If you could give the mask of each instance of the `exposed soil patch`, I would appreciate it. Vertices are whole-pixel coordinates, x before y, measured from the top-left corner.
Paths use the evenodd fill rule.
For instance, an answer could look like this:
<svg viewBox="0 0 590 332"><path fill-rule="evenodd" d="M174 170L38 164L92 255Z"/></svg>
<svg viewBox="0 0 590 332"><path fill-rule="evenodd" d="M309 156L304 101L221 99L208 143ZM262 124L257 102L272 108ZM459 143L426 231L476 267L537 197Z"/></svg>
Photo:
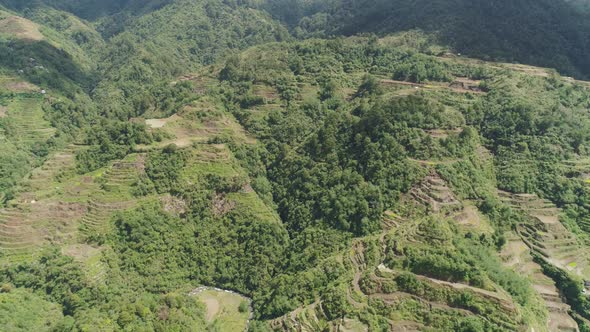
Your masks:
<svg viewBox="0 0 590 332"><path fill-rule="evenodd" d="M80 262L86 261L90 258L99 254L101 250L100 248L96 248L86 244L77 244L66 247L62 250L63 254L71 257Z"/></svg>
<svg viewBox="0 0 590 332"><path fill-rule="evenodd" d="M206 298L202 300L205 304L207 309L206 317L207 321L212 322L215 318L219 311L220 305L218 300L214 298Z"/></svg>
<svg viewBox="0 0 590 332"><path fill-rule="evenodd" d="M210 77L203 76L198 74L191 74L180 77L179 81L192 81L194 88L194 92L201 94L205 93L215 84L216 80Z"/></svg>
<svg viewBox="0 0 590 332"><path fill-rule="evenodd" d="M78 203L63 203L65 202L49 203L50 202L42 204L43 203L32 204L33 208L32 207L31 211L36 217L56 219L72 219L81 218L85 214L87 210L85 205Z"/></svg>
<svg viewBox="0 0 590 332"><path fill-rule="evenodd" d="M187 208L187 203L182 199L174 196L168 195L161 197L160 200L163 206L164 211L165 211L174 215L180 215L185 213Z"/></svg>
<svg viewBox="0 0 590 332"><path fill-rule="evenodd" d="M346 332L363 332L368 331L368 327L360 321L347 318L346 318L342 320L342 321L337 327L337 331Z"/></svg>
<svg viewBox="0 0 590 332"><path fill-rule="evenodd" d="M540 295L544 302L549 314L548 321L549 331L578 331L577 323L566 313L571 309L568 305L564 303L554 283L550 278L543 274L541 266L534 262L529 249L525 243L514 234L508 234L509 241L504 247L501 253L505 266L524 276L528 277L533 283L534 290Z"/></svg>
<svg viewBox="0 0 590 332"><path fill-rule="evenodd" d="M491 234L493 231L487 222L483 219L478 210L475 206L469 204L465 204L463 210L453 218L460 225L468 229L473 229L486 232Z"/></svg>
<svg viewBox="0 0 590 332"><path fill-rule="evenodd" d="M16 78L8 77L0 77L0 87L4 90L12 92L39 92L42 90L37 86L28 82L22 81ZM0 30L0 34L2 33Z"/></svg>
<svg viewBox="0 0 590 332"><path fill-rule="evenodd" d="M206 305L206 320L210 323L215 324L219 331L247 331L252 314L251 300L240 294L227 290L216 288L203 286L195 289L187 295L193 296ZM248 306L248 312L245 312L239 308L245 302Z"/></svg>
<svg viewBox="0 0 590 332"><path fill-rule="evenodd" d="M484 65L490 68L498 69L500 70L504 69L508 69L516 71L523 72L529 75L541 77L548 77L549 75L548 69L545 68L519 64L493 62L476 59L455 56L454 54L446 55L447 56L438 57L438 59L449 62L480 66Z"/></svg>
<svg viewBox="0 0 590 332"><path fill-rule="evenodd" d="M518 71L525 73L529 75L541 77L549 77L549 75L548 70L544 68L531 66L527 65L517 64L504 64L504 66L508 67L508 68L513 70Z"/></svg>
<svg viewBox="0 0 590 332"><path fill-rule="evenodd" d="M388 79L382 79L379 81L383 84L390 85L402 85L409 86L417 88L422 88L426 86L423 84L409 82L405 81L401 81Z"/></svg>
<svg viewBox="0 0 590 332"><path fill-rule="evenodd" d="M35 92L40 91L38 87L30 83L22 81L11 81L7 82L4 82L2 87L9 91L14 92Z"/></svg>
<svg viewBox="0 0 590 332"><path fill-rule="evenodd" d="M463 132L463 128L457 128L453 129L448 129L450 130L442 129L438 129L426 130L427 134L434 138L440 139L444 139L448 138L449 135L454 134L459 134Z"/></svg>
<svg viewBox="0 0 590 332"><path fill-rule="evenodd" d="M404 90L403 93L397 95L408 95L412 93L421 89L444 89L454 91L454 92L465 93L481 94L486 93L479 88L479 81L471 80L464 78L457 78L455 81L449 84L438 82L430 82L427 84L421 83L417 83L387 79L381 79L380 81L383 85L388 86L403 86L408 87L411 89Z"/></svg>
<svg viewBox="0 0 590 332"><path fill-rule="evenodd" d="M39 41L43 39L43 36L39 30L38 26L34 23L30 21L20 17L15 16L11 16L0 20L0 33L12 35L16 37L16 38L33 41Z"/></svg>
<svg viewBox="0 0 590 332"><path fill-rule="evenodd" d="M435 213L439 213L448 215L455 212L462 210L463 207L461 202L457 199L440 175L433 170L430 175L425 178L422 182L410 190L408 197L416 202L429 208L429 210Z"/></svg>
<svg viewBox="0 0 590 332"><path fill-rule="evenodd" d="M0 118L6 117L7 115L7 110L8 110L6 106L1 106L0 104Z"/></svg>
<svg viewBox="0 0 590 332"><path fill-rule="evenodd" d="M145 120L145 124L149 127L153 129L162 128L169 122L174 121L180 119L180 117L179 116L175 114L167 118L161 119L147 119Z"/></svg>
<svg viewBox="0 0 590 332"><path fill-rule="evenodd" d="M449 88L456 91L461 92L468 92L481 93L485 92L480 88L480 85L481 81L477 80L472 80L468 78L464 77L458 77L453 82L449 84Z"/></svg>
<svg viewBox="0 0 590 332"><path fill-rule="evenodd" d="M274 87L259 85L253 86L254 94L265 99L265 101L271 101L278 100L279 96L275 88Z"/></svg>
<svg viewBox="0 0 590 332"><path fill-rule="evenodd" d="M232 200L227 199L227 197L223 194L217 194L213 199L212 206L214 215L219 217L225 215L236 207L236 202Z"/></svg>
<svg viewBox="0 0 590 332"><path fill-rule="evenodd" d="M242 189L242 191L245 193L253 193L255 192L250 183L245 183Z"/></svg>

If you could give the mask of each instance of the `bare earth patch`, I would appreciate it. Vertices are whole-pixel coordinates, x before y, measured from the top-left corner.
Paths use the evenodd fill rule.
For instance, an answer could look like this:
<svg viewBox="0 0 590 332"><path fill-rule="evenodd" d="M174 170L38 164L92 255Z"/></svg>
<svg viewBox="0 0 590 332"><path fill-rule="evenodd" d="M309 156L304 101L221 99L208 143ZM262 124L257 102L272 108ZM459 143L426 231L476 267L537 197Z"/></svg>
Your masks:
<svg viewBox="0 0 590 332"><path fill-rule="evenodd" d="M470 204L465 203L464 209L457 215L454 218L457 223L467 228L477 230L486 233L492 233L493 229L489 225L485 219L483 219L476 207Z"/></svg>
<svg viewBox="0 0 590 332"><path fill-rule="evenodd" d="M548 277L543 274L541 266L534 262L527 245L519 238L514 234L507 234L509 241L504 247L501 253L505 266L526 277L532 281L534 290L542 299L547 309L549 315L547 323L550 331L578 331L577 323L566 313L571 309L568 305L564 303L554 282Z"/></svg>
<svg viewBox="0 0 590 332"><path fill-rule="evenodd" d="M219 301L215 298L207 298L203 299L203 301L206 305L207 311L206 317L207 321L212 322L215 318L217 314L219 311L220 306Z"/></svg>
<svg viewBox="0 0 590 332"><path fill-rule="evenodd" d="M459 134L463 132L463 128L454 128L456 129L451 129L447 130L443 129L437 129L425 130L425 132L433 138L441 139L445 139L449 137L449 135L454 134Z"/></svg>
<svg viewBox="0 0 590 332"><path fill-rule="evenodd" d="M34 23L26 19L19 17L15 16L11 16L0 20L0 33L8 34L17 38L32 41L38 41L43 40L43 36L39 30L38 26Z"/></svg>
<svg viewBox="0 0 590 332"><path fill-rule="evenodd" d="M2 83L2 87L7 90L13 92L36 92L40 90L38 87L30 83L22 81L7 81L9 82L4 82Z"/></svg>
<svg viewBox="0 0 590 332"><path fill-rule="evenodd" d="M0 118L6 117L7 115L7 110L8 110L6 106L1 106L0 104Z"/></svg>
<svg viewBox="0 0 590 332"><path fill-rule="evenodd" d="M264 98L265 101L271 101L278 100L279 96L275 88L273 87L262 85L257 85L253 86L254 94L260 97Z"/></svg>
<svg viewBox="0 0 590 332"><path fill-rule="evenodd" d="M168 118L160 119L146 119L145 122L147 126L153 128L153 129L162 128L169 122L179 119L179 116L175 114Z"/></svg>
<svg viewBox="0 0 590 332"><path fill-rule="evenodd" d="M168 195L161 197L160 200L163 206L164 211L176 215L180 215L186 212L187 204L185 201L177 197L169 195Z"/></svg>
<svg viewBox="0 0 590 332"><path fill-rule="evenodd" d="M355 319L344 318L346 319L342 319L341 323L338 327L338 331L345 332L364 332L368 331L368 327L365 324Z"/></svg>
<svg viewBox="0 0 590 332"><path fill-rule="evenodd" d="M227 199L225 195L221 194L217 194L213 199L212 206L213 204L213 213L217 216L222 216L226 214L235 208L236 204L236 202L232 200Z"/></svg>
<svg viewBox="0 0 590 332"><path fill-rule="evenodd" d="M30 83L26 82L10 82L5 85L6 89L11 91L18 92L32 92L37 91L40 89L38 87Z"/></svg>
<svg viewBox="0 0 590 332"><path fill-rule="evenodd" d="M188 296L193 296L206 306L206 313L205 317L208 323L213 325L220 331L243 331L248 329L249 320L251 319L251 305L249 299L239 294L229 291L216 288L200 287L191 292ZM242 303L247 303L247 311L239 310Z"/></svg>
<svg viewBox="0 0 590 332"><path fill-rule="evenodd" d="M71 246L63 248L63 254L69 256L73 258L77 261L81 262L85 261L94 256L100 253L101 249L95 248L89 245L85 244L76 244Z"/></svg>
<svg viewBox="0 0 590 332"><path fill-rule="evenodd" d="M483 93L482 89L480 87L481 80L472 80L468 78L462 77L457 77L453 82L449 84L449 88L458 92L468 92Z"/></svg>

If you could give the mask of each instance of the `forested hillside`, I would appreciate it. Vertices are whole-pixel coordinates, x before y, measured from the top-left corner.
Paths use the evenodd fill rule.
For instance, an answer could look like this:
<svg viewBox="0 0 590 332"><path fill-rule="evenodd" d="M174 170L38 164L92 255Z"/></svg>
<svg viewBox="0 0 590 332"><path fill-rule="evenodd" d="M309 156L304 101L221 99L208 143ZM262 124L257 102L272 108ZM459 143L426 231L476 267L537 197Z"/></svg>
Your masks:
<svg viewBox="0 0 590 332"><path fill-rule="evenodd" d="M54 0L50 1L36 0L6 0L1 3L8 9L19 11L35 8L52 8L72 13L81 18L91 20L106 16L118 14L124 12L128 15L140 15L155 9L159 9L165 5L172 2L171 0L106 0L102 1L84 0Z"/></svg>
<svg viewBox="0 0 590 332"><path fill-rule="evenodd" d="M587 77L590 73L590 63L587 55L590 48L590 22L586 13L575 10L587 6L583 1L574 2L545 0L493 1L480 0L474 1L455 0L423 1L384 0L380 1L311 1L291 0L269 0L269 8L274 14L292 25L296 34L300 36L315 36L350 35L361 33L373 33L384 34L412 29L419 29L434 35L444 43L453 47L454 52L485 59L493 59L511 62L518 62L556 68L568 76ZM294 19L294 14L299 16L300 20Z"/></svg>
<svg viewBox="0 0 590 332"><path fill-rule="evenodd" d="M574 5L575 8L579 10L586 12L590 10L590 2L586 0L569 0L568 2Z"/></svg>
<svg viewBox="0 0 590 332"><path fill-rule="evenodd" d="M515 1L278 1L171 0L167 1L0 1L0 188L0 331L590 331L590 302L584 282L590 280L590 83L559 74L584 78L588 73L588 22L581 2Z"/></svg>

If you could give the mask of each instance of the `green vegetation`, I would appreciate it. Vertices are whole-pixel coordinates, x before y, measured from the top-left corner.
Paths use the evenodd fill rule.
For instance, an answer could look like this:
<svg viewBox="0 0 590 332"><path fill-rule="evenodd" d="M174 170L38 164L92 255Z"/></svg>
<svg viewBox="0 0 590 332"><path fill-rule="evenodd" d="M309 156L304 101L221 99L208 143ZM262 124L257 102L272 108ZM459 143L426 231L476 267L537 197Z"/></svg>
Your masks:
<svg viewBox="0 0 590 332"><path fill-rule="evenodd" d="M248 301L243 299L240 295L216 290L211 290L205 289L197 294L196 298L205 303L207 310L206 318L209 324L208 330L231 331L238 331L245 330L247 326L249 307Z"/></svg>
<svg viewBox="0 0 590 332"><path fill-rule="evenodd" d="M46 301L42 298L23 289L14 289L8 284L3 284L0 296L0 308L1 316L0 324L5 331L23 331L27 330L48 331L55 329L63 318L62 312L58 305Z"/></svg>
<svg viewBox="0 0 590 332"><path fill-rule="evenodd" d="M522 1L498 4L484 1L416 1L412 2L384 0L351 2L338 0L327 2L319 0L312 1L296 0L269 0L267 5L273 14L291 24L296 35L303 37L310 37L338 35L353 35L361 33L376 33L383 34L416 29L430 33L443 43L448 44L458 53L485 59L494 59L510 62L515 61L547 67L558 68L566 74L587 77L590 69L586 53L589 45L587 12L580 12L567 1ZM553 29L548 22L553 22L560 25L560 29Z"/></svg>
<svg viewBox="0 0 590 332"><path fill-rule="evenodd" d="M441 11L444 16L400 2L234 1L5 1L0 5L0 73L0 329L66 331L183 331L268 330L389 330L394 326L427 331L553 331L555 321L569 329L584 328L589 303L583 291L583 280L590 280L590 186L590 120L588 116L590 89L587 83L559 76L556 71L516 64L480 61L451 54L461 52L483 58L547 65L580 77L588 75L584 16L563 3L513 4L498 8L458 1L452 10L441 0L423 7ZM569 18L560 31L548 31L551 22L564 15ZM544 40L528 36L534 28L545 33ZM483 22L476 6L490 13L490 20ZM499 34L509 23L511 32Z"/></svg>

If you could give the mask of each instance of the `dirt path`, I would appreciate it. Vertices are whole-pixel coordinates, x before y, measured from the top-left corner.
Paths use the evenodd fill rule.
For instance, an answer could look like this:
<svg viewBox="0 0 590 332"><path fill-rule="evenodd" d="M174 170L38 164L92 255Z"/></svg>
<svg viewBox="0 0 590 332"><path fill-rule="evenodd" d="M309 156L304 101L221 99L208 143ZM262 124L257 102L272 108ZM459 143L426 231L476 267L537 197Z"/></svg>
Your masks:
<svg viewBox="0 0 590 332"><path fill-rule="evenodd" d="M212 322L219 311L220 305L218 300L213 298L207 298L202 301L205 303L207 310L206 317L207 321Z"/></svg>
<svg viewBox="0 0 590 332"><path fill-rule="evenodd" d="M448 310L457 312L462 314L466 316L474 315L474 313L468 310L463 309L450 306L444 303L441 303L429 301L412 294L401 292L396 292L388 294L382 293L377 293L369 295L370 298L374 298L379 299L386 301L398 301L405 298L410 298L415 300L423 304L429 306L430 310L435 309Z"/></svg>
<svg viewBox="0 0 590 332"><path fill-rule="evenodd" d="M429 84L408 82L389 79L381 79L380 82L386 85L399 85L411 87L417 90L421 89L442 90L447 90L459 93L481 94L485 94L486 92L480 90L472 89L465 85L465 78L458 78L458 80L449 84L444 82L429 82Z"/></svg>
<svg viewBox="0 0 590 332"><path fill-rule="evenodd" d="M445 286L450 287L457 290L469 290L473 292L481 295L485 297L494 299L503 305L505 305L507 309L511 310L515 310L515 308L509 300L509 296L496 292L490 291L460 283L456 283L444 281L424 276L418 276L419 279L424 279L436 284Z"/></svg>
<svg viewBox="0 0 590 332"><path fill-rule="evenodd" d="M417 163L424 166L425 166L448 165L453 164L462 160L463 159L451 159L439 161L431 160L421 160L410 158L408 158L409 160Z"/></svg>

